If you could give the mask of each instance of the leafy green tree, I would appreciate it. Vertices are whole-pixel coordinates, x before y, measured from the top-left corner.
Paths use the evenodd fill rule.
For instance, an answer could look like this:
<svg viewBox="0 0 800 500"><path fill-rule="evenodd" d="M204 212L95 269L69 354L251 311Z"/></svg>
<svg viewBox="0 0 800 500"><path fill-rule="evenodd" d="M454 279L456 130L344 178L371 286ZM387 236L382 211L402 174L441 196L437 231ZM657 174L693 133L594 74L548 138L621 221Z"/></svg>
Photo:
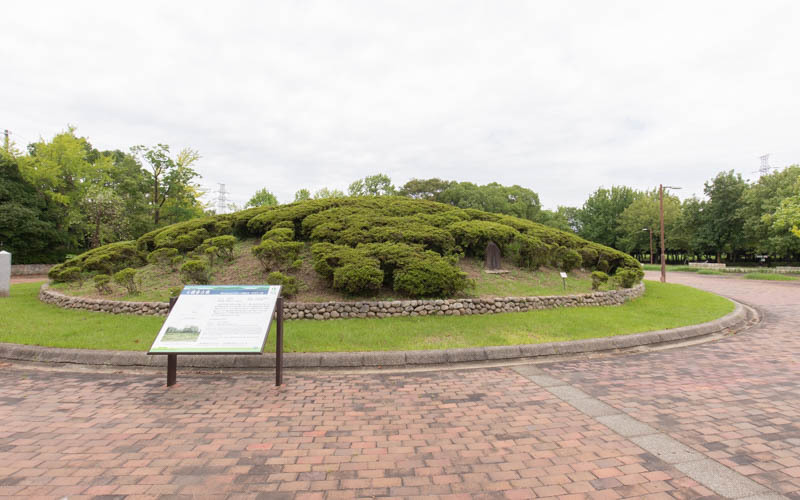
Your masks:
<svg viewBox="0 0 800 500"><path fill-rule="evenodd" d="M305 188L302 188L296 192L294 196L294 201L296 202L311 199L311 194L309 190Z"/></svg>
<svg viewBox="0 0 800 500"><path fill-rule="evenodd" d="M626 186L612 186L611 189L599 188L587 199L577 215L578 234L582 237L613 248L618 248L618 237L617 224L622 213L642 194Z"/></svg>
<svg viewBox="0 0 800 500"><path fill-rule="evenodd" d="M10 155L0 155L0 249L11 252L15 263L46 263L61 260L66 250L66 238L58 228L58 222L65 206L37 191L35 187L24 179L19 170L16 160Z"/></svg>
<svg viewBox="0 0 800 500"><path fill-rule="evenodd" d="M313 196L314 199L339 198L345 197L344 192L338 189L329 189L326 187L324 187L315 192Z"/></svg>
<svg viewBox="0 0 800 500"><path fill-rule="evenodd" d="M541 210L541 205L537 194L531 190L517 185L511 186L503 186L497 182L481 186L469 182L453 183L439 194L436 201L447 203L462 208L470 208L511 215L530 220L537 220Z"/></svg>
<svg viewBox="0 0 800 500"><path fill-rule="evenodd" d="M783 234L790 233L796 238L795 244L800 242L800 178L795 183L793 187L794 194L786 197L782 200L780 205L773 214L768 214L764 216L765 221L772 223L773 230Z"/></svg>
<svg viewBox="0 0 800 500"><path fill-rule="evenodd" d="M735 174L733 170L726 172L721 172L713 179L704 183L704 192L709 200L705 208L706 221L709 238L713 241L717 262L721 262L721 253L726 253L730 261L735 261L736 255L743 247L744 218L742 213L739 209L742 205L742 198L748 186L739 173Z"/></svg>
<svg viewBox="0 0 800 500"><path fill-rule="evenodd" d="M377 175L368 176L363 179L357 180L350 184L348 191L349 196L382 196L395 194L396 190L388 176L384 174L375 174Z"/></svg>
<svg viewBox="0 0 800 500"><path fill-rule="evenodd" d="M577 215L578 209L574 207L558 206L556 211L542 210L541 211L536 221L545 225L564 231L576 233L578 229L577 222Z"/></svg>
<svg viewBox="0 0 800 500"><path fill-rule="evenodd" d="M788 258L800 254L800 242L783 223L775 224L778 212L787 199L800 195L800 166L792 165L780 171L761 176L758 181L750 185L743 193L740 214L743 219L744 237L746 248L760 254L768 254Z"/></svg>
<svg viewBox="0 0 800 500"><path fill-rule="evenodd" d="M170 155L169 146L164 144L158 144L152 148L139 145L131 148L132 153L138 158L142 158L148 165L147 177L151 186L150 201L152 211L153 223L158 226L161 220L162 210L169 210L173 222L188 219L202 214L202 205L199 199L201 194L193 181L201 176L191 167L201 158L197 151L187 148L182 149L173 159Z"/></svg>
<svg viewBox="0 0 800 500"><path fill-rule="evenodd" d="M261 188L253 195L245 205L245 208L257 207L266 206L276 206L279 204L277 199L274 194L269 191L265 188Z"/></svg>
<svg viewBox="0 0 800 500"><path fill-rule="evenodd" d="M447 181L435 178L429 179L410 179L398 192L399 195L417 199L422 199L434 201L439 201L439 195L448 188L457 183L454 181Z"/></svg>
<svg viewBox="0 0 800 500"><path fill-rule="evenodd" d="M637 197L623 212L620 216L617 228L618 235L617 242L619 249L629 253L649 253L650 245L650 233L644 229L653 230L653 246L655 254L660 254L660 207L658 190L654 190ZM687 243L678 230L681 213L681 203L678 197L664 192L664 211L665 245L667 250L686 250Z"/></svg>

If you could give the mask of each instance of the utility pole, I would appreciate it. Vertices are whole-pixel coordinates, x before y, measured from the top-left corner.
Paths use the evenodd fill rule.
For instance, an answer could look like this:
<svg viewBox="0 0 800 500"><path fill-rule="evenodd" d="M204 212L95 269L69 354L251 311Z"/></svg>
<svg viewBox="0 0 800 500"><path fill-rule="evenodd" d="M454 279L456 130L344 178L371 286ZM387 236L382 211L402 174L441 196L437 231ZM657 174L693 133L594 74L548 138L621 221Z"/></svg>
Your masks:
<svg viewBox="0 0 800 500"><path fill-rule="evenodd" d="M681 189L680 187L659 185L660 219L660 231L661 253L661 273L660 280L662 283L666 282L665 255L665 238L664 221L663 198L663 192L664 188L671 189Z"/></svg>

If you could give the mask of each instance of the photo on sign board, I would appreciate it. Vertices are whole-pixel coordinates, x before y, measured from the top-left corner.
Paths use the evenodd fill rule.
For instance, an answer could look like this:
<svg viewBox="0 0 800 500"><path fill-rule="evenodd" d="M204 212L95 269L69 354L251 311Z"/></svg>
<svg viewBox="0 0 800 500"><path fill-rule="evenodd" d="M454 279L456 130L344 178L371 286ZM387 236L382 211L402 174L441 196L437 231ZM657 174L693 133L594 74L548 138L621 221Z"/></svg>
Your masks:
<svg viewBox="0 0 800 500"><path fill-rule="evenodd" d="M174 327L168 327L165 332L162 338L162 341L169 342L196 342L200 335L201 329L195 325L187 325L178 328Z"/></svg>

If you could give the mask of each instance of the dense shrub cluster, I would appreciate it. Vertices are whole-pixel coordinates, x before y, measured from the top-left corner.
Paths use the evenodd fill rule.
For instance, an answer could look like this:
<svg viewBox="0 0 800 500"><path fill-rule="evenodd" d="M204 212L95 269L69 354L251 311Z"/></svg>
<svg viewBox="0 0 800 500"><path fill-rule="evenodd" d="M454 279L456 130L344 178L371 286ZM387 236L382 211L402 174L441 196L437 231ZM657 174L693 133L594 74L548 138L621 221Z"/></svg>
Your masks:
<svg viewBox="0 0 800 500"><path fill-rule="evenodd" d="M251 251L274 281L280 279L276 273L290 272L302 266L300 255L306 247L311 250L313 268L336 289L349 294L369 294L385 286L410 297L440 297L449 296L469 286L470 282L457 266L458 258L466 255L482 257L489 240L497 243L504 257L530 269L550 265L567 271L580 267L616 275L615 280L624 286L641 280L641 268L637 261L626 254L529 220L471 209L463 209L432 201L386 196L308 200L281 206L252 208L233 214L202 218L165 227L144 235L136 241L113 244L88 252L54 268L50 276L58 280L66 267L78 267L83 272L112 273L126 267L138 267L149 261L160 266L179 266L185 282L204 282L210 279L210 268L216 258L232 260L237 238L261 238Z"/></svg>

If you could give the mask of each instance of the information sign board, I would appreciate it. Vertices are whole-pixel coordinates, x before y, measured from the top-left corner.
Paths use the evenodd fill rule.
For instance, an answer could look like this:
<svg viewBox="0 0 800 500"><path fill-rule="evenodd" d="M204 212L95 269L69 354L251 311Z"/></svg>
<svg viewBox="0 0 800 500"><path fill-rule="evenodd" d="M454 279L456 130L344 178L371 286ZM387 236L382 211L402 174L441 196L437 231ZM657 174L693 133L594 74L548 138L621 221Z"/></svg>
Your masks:
<svg viewBox="0 0 800 500"><path fill-rule="evenodd" d="M150 349L149 354L260 354L263 350L281 287L264 285L212 286L193 286L185 286Z"/></svg>

